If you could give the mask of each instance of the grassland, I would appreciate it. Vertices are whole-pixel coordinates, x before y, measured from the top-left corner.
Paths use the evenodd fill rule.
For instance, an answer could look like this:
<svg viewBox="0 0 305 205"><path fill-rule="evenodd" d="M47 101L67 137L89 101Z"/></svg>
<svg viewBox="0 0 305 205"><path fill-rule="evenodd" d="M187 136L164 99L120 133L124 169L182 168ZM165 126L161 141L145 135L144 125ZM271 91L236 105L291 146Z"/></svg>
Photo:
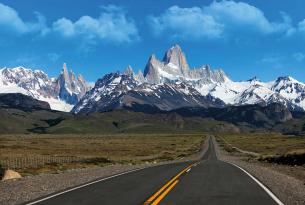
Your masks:
<svg viewBox="0 0 305 205"><path fill-rule="evenodd" d="M276 162L286 164L292 164L294 163L300 165L304 164L305 152L305 136L289 136L276 133L248 133L246 134L225 134L217 135L217 138L221 145L229 152L234 152L238 151L237 149L243 150L247 152L252 152L257 154L259 160L266 160L272 162Z"/></svg>
<svg viewBox="0 0 305 205"><path fill-rule="evenodd" d="M198 152L205 136L197 134L181 134L177 135L163 134L123 134L101 135L90 135L6 135L0 136L0 161L15 159L20 159L15 161L20 168L16 169L24 175L43 173L56 172L68 169L89 167L102 166L118 163L125 164L151 163L172 160L182 158ZM50 164L49 158L56 160ZM29 160L35 161L33 163L25 163Z"/></svg>

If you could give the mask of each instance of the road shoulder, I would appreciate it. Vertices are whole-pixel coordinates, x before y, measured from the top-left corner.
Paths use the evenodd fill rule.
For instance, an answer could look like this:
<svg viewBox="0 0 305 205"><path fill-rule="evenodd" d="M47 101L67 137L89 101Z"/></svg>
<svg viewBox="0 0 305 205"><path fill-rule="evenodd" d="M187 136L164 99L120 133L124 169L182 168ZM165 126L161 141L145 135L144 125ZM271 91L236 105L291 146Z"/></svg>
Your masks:
<svg viewBox="0 0 305 205"><path fill-rule="evenodd" d="M260 181L274 193L284 204L289 205L301 205L305 204L305 180L300 179L288 175L276 170L276 167L267 166L262 163L254 161L245 161L243 155L235 156L237 155L232 155L220 148L218 144L214 138L213 138L218 159L227 162L233 163L241 167L247 171L255 177Z"/></svg>

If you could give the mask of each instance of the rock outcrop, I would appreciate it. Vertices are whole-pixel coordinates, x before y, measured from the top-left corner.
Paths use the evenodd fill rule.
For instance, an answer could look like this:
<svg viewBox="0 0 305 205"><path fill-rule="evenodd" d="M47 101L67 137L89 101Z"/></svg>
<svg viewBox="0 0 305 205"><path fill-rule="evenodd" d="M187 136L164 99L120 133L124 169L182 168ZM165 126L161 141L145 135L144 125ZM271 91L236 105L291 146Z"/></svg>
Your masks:
<svg viewBox="0 0 305 205"><path fill-rule="evenodd" d="M2 178L3 182L5 180L18 179L23 177L17 172L12 170L11 170L6 170L5 169L4 174Z"/></svg>

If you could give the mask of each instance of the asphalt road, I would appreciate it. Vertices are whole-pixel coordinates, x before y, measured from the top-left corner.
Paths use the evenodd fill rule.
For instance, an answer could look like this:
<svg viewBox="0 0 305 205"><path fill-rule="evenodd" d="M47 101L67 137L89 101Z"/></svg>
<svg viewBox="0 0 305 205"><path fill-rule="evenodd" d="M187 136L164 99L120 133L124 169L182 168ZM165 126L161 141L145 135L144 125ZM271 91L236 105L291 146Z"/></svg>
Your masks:
<svg viewBox="0 0 305 205"><path fill-rule="evenodd" d="M84 204L113 205L166 204L190 204L194 205L198 204L227 205L234 204L249 205L247 204L273 205L278 204L270 197L266 191L244 172L238 168L230 164L217 160L212 139L209 142L209 148L203 158L198 162L191 162L171 164L148 168L119 176L59 195L37 203L40 205L80 205Z"/></svg>

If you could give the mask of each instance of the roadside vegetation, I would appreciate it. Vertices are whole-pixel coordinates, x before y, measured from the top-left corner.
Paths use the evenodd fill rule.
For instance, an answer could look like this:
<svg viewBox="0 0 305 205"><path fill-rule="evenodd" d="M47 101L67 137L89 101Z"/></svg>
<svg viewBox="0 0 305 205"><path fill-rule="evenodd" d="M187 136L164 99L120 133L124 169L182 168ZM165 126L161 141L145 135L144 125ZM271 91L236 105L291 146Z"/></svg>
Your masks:
<svg viewBox="0 0 305 205"><path fill-rule="evenodd" d="M19 172L23 175L30 175L44 173L55 173L70 169L104 166L114 164L128 164L151 163L180 159L198 152L205 137L201 134L126 134L98 135L70 135L6 135L0 136L0 164L6 168L11 168Z"/></svg>
<svg viewBox="0 0 305 205"><path fill-rule="evenodd" d="M274 163L292 165L305 165L305 137L303 136L284 135L277 133L244 133L242 134L218 134L216 137L221 146L228 152L233 153L242 153L246 155L250 158L254 158L261 161L273 162Z"/></svg>

